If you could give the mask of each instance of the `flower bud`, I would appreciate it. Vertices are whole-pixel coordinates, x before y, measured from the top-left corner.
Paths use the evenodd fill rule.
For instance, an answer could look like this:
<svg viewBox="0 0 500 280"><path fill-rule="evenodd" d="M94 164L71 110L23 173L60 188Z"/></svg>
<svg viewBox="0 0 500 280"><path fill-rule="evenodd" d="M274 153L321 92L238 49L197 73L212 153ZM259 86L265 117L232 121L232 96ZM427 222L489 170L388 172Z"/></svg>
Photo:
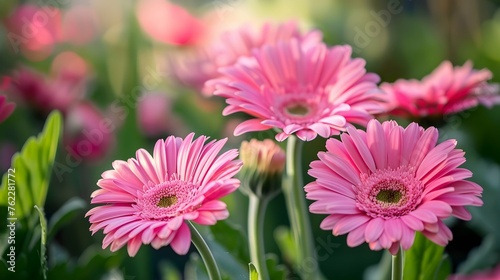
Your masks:
<svg viewBox="0 0 500 280"><path fill-rule="evenodd" d="M243 141L240 148L240 158L243 163L243 167L240 173L240 178L242 185L242 189L249 194L254 194L258 196L273 194L280 190L281 184L281 176L285 166L286 155L283 149L269 138L263 141L252 139L249 141Z"/></svg>

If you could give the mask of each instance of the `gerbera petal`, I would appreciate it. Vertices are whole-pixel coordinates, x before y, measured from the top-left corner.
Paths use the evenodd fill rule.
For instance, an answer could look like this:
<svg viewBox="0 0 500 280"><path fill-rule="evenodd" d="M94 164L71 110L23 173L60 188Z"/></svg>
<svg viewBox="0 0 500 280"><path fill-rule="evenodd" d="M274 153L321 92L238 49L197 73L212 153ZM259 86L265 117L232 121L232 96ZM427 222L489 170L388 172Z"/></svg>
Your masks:
<svg viewBox="0 0 500 280"><path fill-rule="evenodd" d="M376 241L384 231L384 223L383 219L379 218L377 218L370 220L367 224L367 226L365 232L365 238L366 242L370 243Z"/></svg>
<svg viewBox="0 0 500 280"><path fill-rule="evenodd" d="M365 230L367 225L366 223L362 225L353 230L350 231L347 237L347 243L349 247L354 247L358 246L364 242L365 240L364 235L365 237Z"/></svg>
<svg viewBox="0 0 500 280"><path fill-rule="evenodd" d="M384 226L384 231L386 235L390 238L391 242L396 242L400 240L402 236L402 229L401 220L390 219L385 221Z"/></svg>
<svg viewBox="0 0 500 280"><path fill-rule="evenodd" d="M333 228L333 234L337 236L337 235L341 235L351 231L354 229L359 227L364 224L368 221L370 220L370 218L364 215L353 215L351 216L346 216L338 221L334 227Z"/></svg>
<svg viewBox="0 0 500 280"><path fill-rule="evenodd" d="M234 135L237 136L249 132L258 131L262 131L270 129L271 127L267 125L262 124L260 119L250 119L252 120L247 120L241 123L235 128Z"/></svg>
<svg viewBox="0 0 500 280"><path fill-rule="evenodd" d="M127 246L127 251L130 257L134 257L136 255L142 244L141 239L140 237L136 237L129 240Z"/></svg>
<svg viewBox="0 0 500 280"><path fill-rule="evenodd" d="M174 238L170 243L170 244L172 248L177 254L182 255L186 255L190 247L191 239L191 233L189 227L184 223L182 223L182 224L178 230Z"/></svg>

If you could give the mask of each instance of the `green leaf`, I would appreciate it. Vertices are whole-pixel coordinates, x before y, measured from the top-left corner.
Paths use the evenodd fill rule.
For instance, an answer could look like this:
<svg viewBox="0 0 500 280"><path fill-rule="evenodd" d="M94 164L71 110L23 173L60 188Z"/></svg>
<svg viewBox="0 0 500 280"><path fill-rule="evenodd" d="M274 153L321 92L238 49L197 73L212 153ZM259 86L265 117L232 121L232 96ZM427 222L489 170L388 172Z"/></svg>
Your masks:
<svg viewBox="0 0 500 280"><path fill-rule="evenodd" d="M252 280L259 280L259 275L255 266L251 263L249 263L249 279Z"/></svg>
<svg viewBox="0 0 500 280"><path fill-rule="evenodd" d="M73 197L68 201L58 210L53 214L49 222L47 240L51 240L59 229L65 224L75 217L75 215L86 207L86 202L82 199L77 197Z"/></svg>
<svg viewBox="0 0 500 280"><path fill-rule="evenodd" d="M427 280L431 279L436 280L446 279L450 271L450 265L445 263L450 261L443 255L444 247L438 245L427 239L424 235L417 231L413 245L409 250L405 252L404 275L404 280Z"/></svg>
<svg viewBox="0 0 500 280"><path fill-rule="evenodd" d="M242 264L246 264L250 259L248 245L248 239L241 228L226 221L219 221L214 225L210 227L211 232L216 242L223 246L228 250L230 254L237 258Z"/></svg>
<svg viewBox="0 0 500 280"><path fill-rule="evenodd" d="M47 194L52 168L54 161L61 131L61 114L55 110L48 117L43 131L36 137L30 137L23 146L22 150L14 155L12 159L12 168L7 171L3 177L0 189L0 206L5 206L10 207L8 212L10 217L14 217L20 220L29 215L33 210L34 205L38 205L43 208Z"/></svg>
<svg viewBox="0 0 500 280"><path fill-rule="evenodd" d="M39 208L36 204L34 207L38 212L40 221L41 232L41 236L40 257L40 262L43 279L47 279L47 274L48 266L47 268L46 250L47 224L44 212L42 208Z"/></svg>

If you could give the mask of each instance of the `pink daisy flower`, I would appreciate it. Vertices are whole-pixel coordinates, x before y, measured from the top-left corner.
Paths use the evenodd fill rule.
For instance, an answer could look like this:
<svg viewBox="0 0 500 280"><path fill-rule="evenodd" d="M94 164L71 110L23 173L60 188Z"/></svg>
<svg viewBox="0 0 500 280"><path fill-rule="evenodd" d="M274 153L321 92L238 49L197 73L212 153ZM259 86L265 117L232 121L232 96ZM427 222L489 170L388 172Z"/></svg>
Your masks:
<svg viewBox="0 0 500 280"><path fill-rule="evenodd" d="M492 73L488 69L476 70L472 68L472 64L469 60L461 67L453 67L449 61L444 61L429 75L425 77L420 81L416 80L406 80L402 79L398 80L392 84L387 83L383 83L380 88L388 94L389 101L387 110L389 114L404 116L424 117L428 116L449 114L459 112L478 105L479 104L489 107L500 103L499 86L486 83L492 77Z"/></svg>
<svg viewBox="0 0 500 280"><path fill-rule="evenodd" d="M191 133L184 139L171 136L164 140L158 140L154 148L153 155L142 149L137 151L136 158L125 161L118 160L113 162L114 169L104 172L97 184L100 188L91 195L93 204L106 204L92 209L86 214L92 224L90 230L94 233L102 229L105 235L103 242L103 249L110 246L111 251L116 251L126 244L129 256L134 256L142 244L150 244L156 249L169 244L177 254L186 254L190 246L191 238L190 231L185 221L189 220L204 225L213 225L219 220L227 218L229 214L224 203L218 199L238 189L239 180L232 178L241 168L241 162L233 159L238 156L237 149L230 150L217 157L227 139L205 143L208 137L202 136L193 141L194 133Z"/></svg>
<svg viewBox="0 0 500 280"><path fill-rule="evenodd" d="M310 141L318 135L326 138L343 131L348 122L364 125L372 118L372 114L380 112L384 109L383 101L384 95L380 93L376 85L380 78L375 74L366 72L364 60L359 58L351 59L351 46L337 46L330 48L321 43L312 44L292 39L287 42L280 42L274 45L267 45L253 52L254 57L241 59L233 66L221 69L222 77L206 83L216 87L214 94L226 98L228 105L223 112L224 116L237 112L243 112L255 117L242 123L236 127L234 134L238 135L252 131L260 131L276 127L282 131L275 136L278 141L282 141L293 134L305 141Z"/></svg>
<svg viewBox="0 0 500 280"><path fill-rule="evenodd" d="M171 59L171 66L176 79L186 84L202 90L204 94L209 95L213 92L213 87L203 88L205 82L219 76L218 68L232 65L241 57L250 56L254 48L259 48L264 45L269 44L275 44L282 41L287 41L294 38L307 44L311 44L322 41L322 34L318 31L312 31L302 34L299 29L296 22L292 21L278 24L267 23L263 25L258 29L254 29L249 26L243 26L235 30L227 31L223 33L207 47L198 49L193 53L178 56Z"/></svg>
<svg viewBox="0 0 500 280"><path fill-rule="evenodd" d="M481 198L482 188L475 183L465 180L473 175L470 171L459 167L465 160L463 151L456 148L457 140L447 140L437 145L438 131L433 126L425 130L414 122L405 128L392 121L387 121L381 124L375 119L368 123L366 132L350 127L341 136L341 140L329 139L326 144L327 151L318 153L319 160L311 162L309 174L317 180L305 186L307 199L317 200L310 205L310 212L318 214L328 214L319 227L325 230L330 230L336 236L348 233L347 243L351 248L367 242L372 250L388 249L392 254L396 254L401 246L405 251L412 246L416 231L420 231L434 243L444 246L452 239L452 232L441 220L453 216L465 220L471 219L471 215L464 206L482 206Z"/></svg>

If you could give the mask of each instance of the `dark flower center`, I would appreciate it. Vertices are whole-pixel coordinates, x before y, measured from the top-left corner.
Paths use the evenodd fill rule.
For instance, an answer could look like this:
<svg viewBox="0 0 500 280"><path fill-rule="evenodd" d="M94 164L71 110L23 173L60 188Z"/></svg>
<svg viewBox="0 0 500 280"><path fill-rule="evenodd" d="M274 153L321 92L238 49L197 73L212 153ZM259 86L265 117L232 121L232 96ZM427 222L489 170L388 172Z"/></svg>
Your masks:
<svg viewBox="0 0 500 280"><path fill-rule="evenodd" d="M387 189L381 189L376 196L376 198L377 200L385 203L394 204L398 203L401 199L402 198L402 194L401 192L397 190Z"/></svg>
<svg viewBox="0 0 500 280"><path fill-rule="evenodd" d="M157 204L158 207L165 208L169 207L177 203L177 199L178 200L176 195L168 195L170 196L165 196L161 197Z"/></svg>
<svg viewBox="0 0 500 280"><path fill-rule="evenodd" d="M285 108L286 112L291 115L298 116L306 116L309 112L309 108L301 104L294 104L290 106Z"/></svg>

